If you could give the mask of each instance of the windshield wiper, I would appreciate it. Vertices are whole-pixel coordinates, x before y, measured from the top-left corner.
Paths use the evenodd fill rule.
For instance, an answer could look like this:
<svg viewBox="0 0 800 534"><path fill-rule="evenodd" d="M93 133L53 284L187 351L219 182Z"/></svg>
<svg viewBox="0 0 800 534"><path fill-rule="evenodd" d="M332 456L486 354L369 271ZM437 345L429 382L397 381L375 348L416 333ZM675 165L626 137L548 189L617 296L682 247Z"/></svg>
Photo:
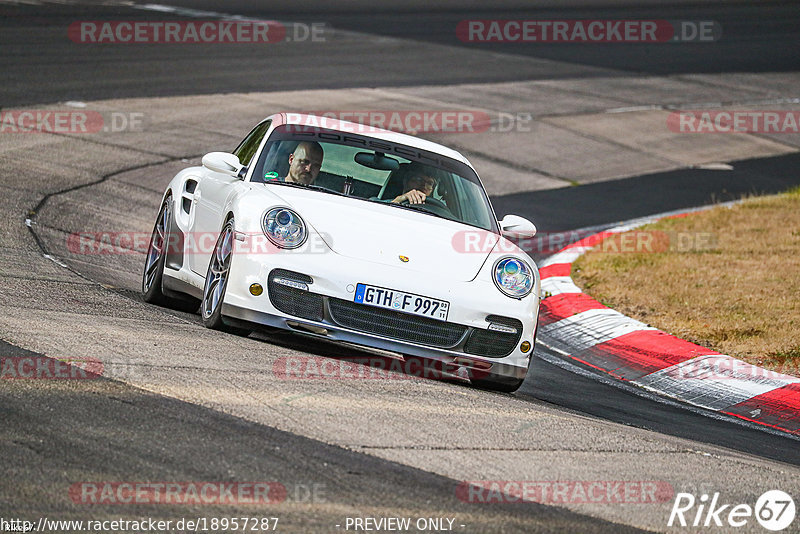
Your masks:
<svg viewBox="0 0 800 534"><path fill-rule="evenodd" d="M274 181L261 182L265 184L274 184L293 187L316 190L341 196L348 196L341 192L320 186L312 184L305 184L294 182L288 182L273 180Z"/></svg>
<svg viewBox="0 0 800 534"><path fill-rule="evenodd" d="M377 202L399 208L412 211L419 213L423 213L447 220L452 221L458 222L462 222L455 218L454 216L450 217L443 215L427 210L423 208L416 208L409 205L405 205L397 203L376 201L372 202Z"/></svg>

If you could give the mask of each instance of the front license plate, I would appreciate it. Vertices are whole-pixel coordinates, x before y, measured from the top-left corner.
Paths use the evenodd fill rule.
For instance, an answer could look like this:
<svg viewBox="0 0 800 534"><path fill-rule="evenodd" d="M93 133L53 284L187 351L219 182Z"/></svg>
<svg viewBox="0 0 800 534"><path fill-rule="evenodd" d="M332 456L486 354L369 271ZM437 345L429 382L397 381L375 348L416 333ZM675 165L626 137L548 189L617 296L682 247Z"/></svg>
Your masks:
<svg viewBox="0 0 800 534"><path fill-rule="evenodd" d="M446 321L449 309L449 302L390 289L377 287L360 283L356 287L354 302L393 310L432 318Z"/></svg>

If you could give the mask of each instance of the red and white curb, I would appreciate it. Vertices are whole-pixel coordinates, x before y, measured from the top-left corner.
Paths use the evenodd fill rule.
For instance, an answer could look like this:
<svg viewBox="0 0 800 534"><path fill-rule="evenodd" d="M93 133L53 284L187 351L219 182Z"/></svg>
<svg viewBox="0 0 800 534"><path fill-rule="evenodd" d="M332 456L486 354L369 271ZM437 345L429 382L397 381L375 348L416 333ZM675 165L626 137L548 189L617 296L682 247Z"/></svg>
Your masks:
<svg viewBox="0 0 800 534"><path fill-rule="evenodd" d="M576 286L571 277L571 265L578 257L613 234L624 232L667 216L682 216L688 213L679 213L638 220L594 234L569 245L540 264L542 298L539 318L538 337L562 356L649 391L706 409L800 436L800 378L763 369L678 338L624 315L597 302Z"/></svg>

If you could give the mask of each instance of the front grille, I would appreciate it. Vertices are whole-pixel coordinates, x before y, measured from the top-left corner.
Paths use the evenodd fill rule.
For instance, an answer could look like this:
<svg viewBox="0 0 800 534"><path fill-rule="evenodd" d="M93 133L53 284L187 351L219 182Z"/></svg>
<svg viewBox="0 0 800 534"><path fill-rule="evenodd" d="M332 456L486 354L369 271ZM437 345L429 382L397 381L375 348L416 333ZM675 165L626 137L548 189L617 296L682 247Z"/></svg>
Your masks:
<svg viewBox="0 0 800 534"><path fill-rule="evenodd" d="M455 346L463 336L468 327L428 318L351 302L345 300L330 298L329 305L332 318L337 324L351 329L424 345L445 348Z"/></svg>
<svg viewBox="0 0 800 534"><path fill-rule="evenodd" d="M268 290L270 301L275 308L286 314L314 321L322 321L324 317L324 303L321 295L275 283L273 279L277 277L310 284L314 281L310 276L282 269L274 269L268 275Z"/></svg>
<svg viewBox="0 0 800 534"><path fill-rule="evenodd" d="M491 323L495 323L513 327L517 329L517 333L515 334L479 329L473 329L464 347L465 353L488 357L505 357L513 351L521 337L523 326L519 320L505 317L490 315L485 319Z"/></svg>

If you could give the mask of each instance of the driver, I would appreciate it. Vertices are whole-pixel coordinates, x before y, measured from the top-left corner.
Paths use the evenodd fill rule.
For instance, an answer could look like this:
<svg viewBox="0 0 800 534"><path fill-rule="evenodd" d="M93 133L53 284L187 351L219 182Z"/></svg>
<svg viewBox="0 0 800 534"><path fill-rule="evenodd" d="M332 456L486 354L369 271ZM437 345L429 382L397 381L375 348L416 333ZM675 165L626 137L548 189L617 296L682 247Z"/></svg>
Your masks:
<svg viewBox="0 0 800 534"><path fill-rule="evenodd" d="M423 169L413 165L403 181L403 189L404 193L394 198L391 202L396 204L407 201L411 204L420 204L424 203L426 198L432 194L438 182L436 178L427 174Z"/></svg>
<svg viewBox="0 0 800 534"><path fill-rule="evenodd" d="M283 181L299 183L307 185L313 184L317 177L320 171L324 155L324 151L319 143L311 141L303 141L298 144L293 153L289 156L288 160L290 164L288 173Z"/></svg>

